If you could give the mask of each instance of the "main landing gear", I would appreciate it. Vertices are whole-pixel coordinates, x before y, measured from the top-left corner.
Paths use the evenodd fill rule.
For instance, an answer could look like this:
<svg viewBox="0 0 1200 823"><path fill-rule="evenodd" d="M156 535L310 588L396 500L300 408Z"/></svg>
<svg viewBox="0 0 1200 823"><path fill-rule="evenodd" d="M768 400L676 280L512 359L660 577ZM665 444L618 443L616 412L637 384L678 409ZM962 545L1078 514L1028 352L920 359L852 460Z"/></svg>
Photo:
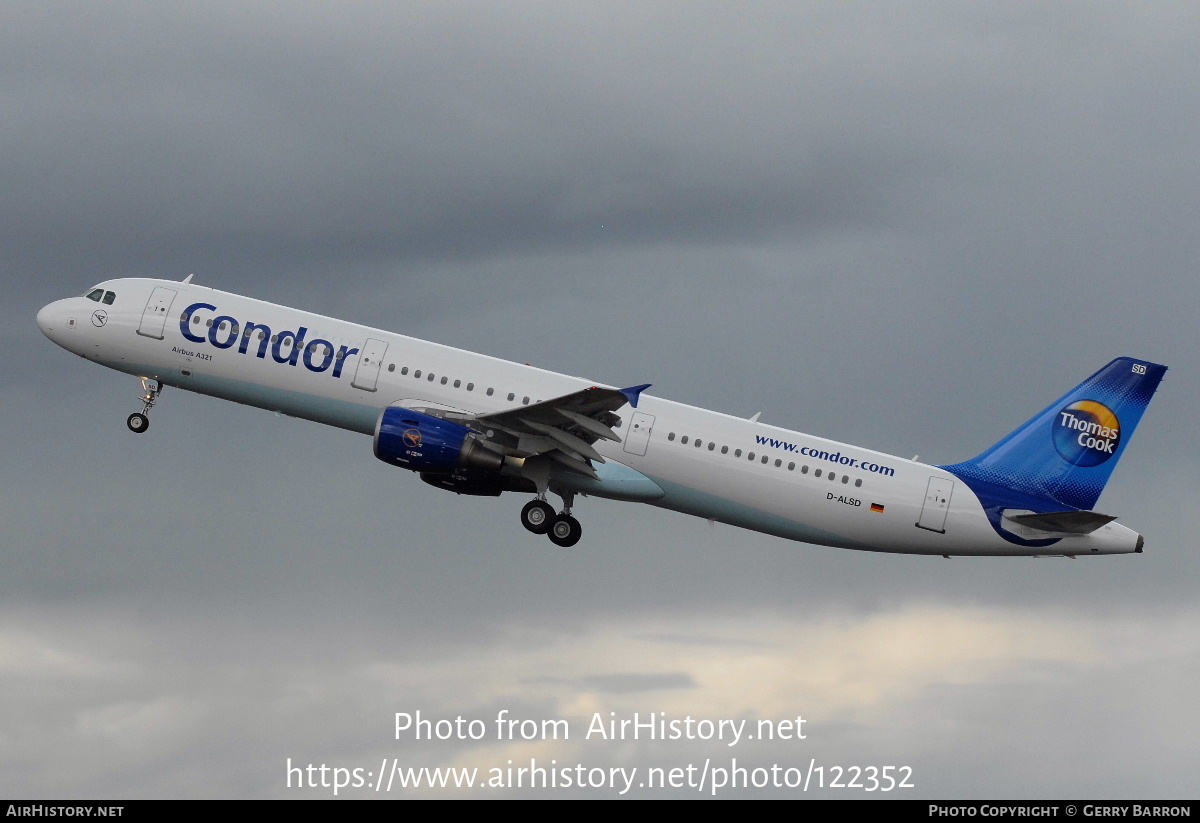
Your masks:
<svg viewBox="0 0 1200 823"><path fill-rule="evenodd" d="M570 507L573 497L572 493L563 494L564 502L563 511L556 515L551 505L541 496L525 505L521 512L521 523L529 531L536 534L546 534L552 542L561 547L569 547L574 545L581 539L582 527L578 520L570 514Z"/></svg>
<svg viewBox="0 0 1200 823"><path fill-rule="evenodd" d="M148 412L154 405L163 388L161 381L143 377L141 381L144 394L138 397L143 403L142 412L131 414L127 419L127 426L133 433L143 433L148 429L149 423Z"/></svg>

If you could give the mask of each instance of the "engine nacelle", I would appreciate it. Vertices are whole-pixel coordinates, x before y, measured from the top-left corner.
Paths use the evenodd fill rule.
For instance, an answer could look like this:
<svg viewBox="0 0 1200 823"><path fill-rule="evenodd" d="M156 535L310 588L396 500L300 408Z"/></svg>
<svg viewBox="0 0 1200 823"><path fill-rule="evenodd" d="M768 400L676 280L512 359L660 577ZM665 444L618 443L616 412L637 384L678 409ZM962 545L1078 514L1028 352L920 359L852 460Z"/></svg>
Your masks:
<svg viewBox="0 0 1200 823"><path fill-rule="evenodd" d="M480 445L477 433L465 425L399 406L392 406L383 411L377 423L374 439L374 453L376 457L390 464L428 474L451 474L460 469L474 469L499 472L503 464L503 456Z"/></svg>

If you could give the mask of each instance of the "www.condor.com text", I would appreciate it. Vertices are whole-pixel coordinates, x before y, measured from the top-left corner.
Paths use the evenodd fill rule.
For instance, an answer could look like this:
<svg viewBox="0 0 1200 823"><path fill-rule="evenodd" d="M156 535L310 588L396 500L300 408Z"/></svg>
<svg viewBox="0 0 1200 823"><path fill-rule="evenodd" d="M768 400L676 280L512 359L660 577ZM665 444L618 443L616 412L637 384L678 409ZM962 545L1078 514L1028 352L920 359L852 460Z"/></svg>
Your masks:
<svg viewBox="0 0 1200 823"><path fill-rule="evenodd" d="M716 765L710 758L703 762L661 767L588 766L582 763L562 764L556 760L542 761L531 757L527 765L508 760L505 765L491 768L469 767L423 767L403 765L398 758L383 758L378 769L295 763L287 759L287 788L326 789L335 795L352 790L382 793L402 790L535 789L608 789L622 796L637 789L680 789L715 796L723 791L735 789L787 789L806 791L817 789L841 789L866 792L883 792L915 788L911 766L827 766L812 760L802 767L773 764L766 766L739 765L737 758Z"/></svg>

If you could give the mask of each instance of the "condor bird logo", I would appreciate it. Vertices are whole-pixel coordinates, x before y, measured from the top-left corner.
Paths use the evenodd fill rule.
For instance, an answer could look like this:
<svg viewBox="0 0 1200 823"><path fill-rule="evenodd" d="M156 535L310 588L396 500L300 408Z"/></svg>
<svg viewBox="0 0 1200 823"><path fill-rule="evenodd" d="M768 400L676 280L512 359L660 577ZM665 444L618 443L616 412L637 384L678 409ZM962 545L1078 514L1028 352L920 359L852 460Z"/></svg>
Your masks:
<svg viewBox="0 0 1200 823"><path fill-rule="evenodd" d="M410 428L405 431L402 435L403 443L410 448L416 448L421 446L422 442L422 436L420 431L416 429Z"/></svg>
<svg viewBox="0 0 1200 823"><path fill-rule="evenodd" d="M1053 427L1053 437L1055 448L1062 457L1073 465L1084 467L1096 466L1111 458L1120 444L1120 422L1114 412L1104 404L1093 400L1080 400L1066 406L1057 413Z"/></svg>
<svg viewBox="0 0 1200 823"><path fill-rule="evenodd" d="M94 326L98 327L102 327L106 324L107 318L107 313L103 310L98 310L93 313L91 319Z"/></svg>

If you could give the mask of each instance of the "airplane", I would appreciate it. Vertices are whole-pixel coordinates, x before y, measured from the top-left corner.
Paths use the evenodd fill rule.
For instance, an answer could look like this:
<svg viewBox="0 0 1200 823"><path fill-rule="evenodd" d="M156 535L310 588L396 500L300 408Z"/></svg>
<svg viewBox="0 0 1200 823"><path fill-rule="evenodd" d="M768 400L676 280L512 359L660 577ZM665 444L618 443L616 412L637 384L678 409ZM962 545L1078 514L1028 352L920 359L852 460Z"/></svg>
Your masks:
<svg viewBox="0 0 1200 823"><path fill-rule="evenodd" d="M577 495L638 502L792 540L849 549L939 556L1076 556L1143 552L1144 537L1092 509L1166 371L1166 366L1128 357L1118 357L977 457L950 465L929 465L764 424L650 396L647 384L617 388L193 284L191 274L182 281L130 278L105 281L80 296L49 303L36 317L47 338L76 355L141 379L141 409L126 419L130 432L145 433L163 388L171 386L370 435L377 459L417 473L424 482L461 495L497 496L505 492L533 495L520 512L521 525L565 548L578 543L583 529L572 512ZM548 501L548 493L562 498L558 513Z"/></svg>

